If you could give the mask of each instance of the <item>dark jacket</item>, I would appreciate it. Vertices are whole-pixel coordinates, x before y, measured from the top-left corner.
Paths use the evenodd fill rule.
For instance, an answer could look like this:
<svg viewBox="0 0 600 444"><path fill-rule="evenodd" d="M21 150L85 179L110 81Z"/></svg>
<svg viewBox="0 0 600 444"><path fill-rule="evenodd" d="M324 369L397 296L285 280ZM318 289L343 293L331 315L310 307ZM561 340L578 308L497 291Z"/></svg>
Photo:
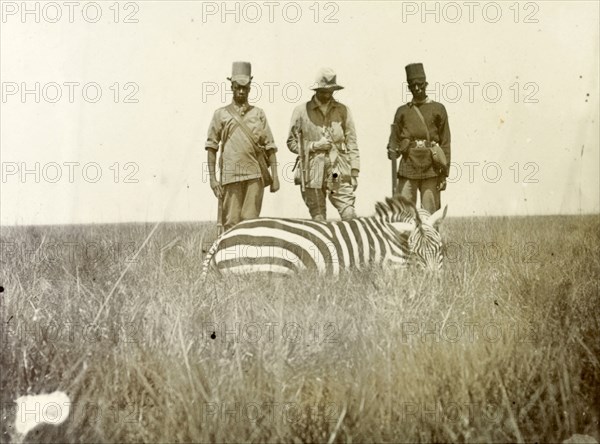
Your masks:
<svg viewBox="0 0 600 444"><path fill-rule="evenodd" d="M451 139L447 113L445 107L440 103L428 99L425 103L416 106L413 101L401 106L396 111L387 149L394 150L402 155L398 176L413 179L424 179L439 176L437 175L448 176L448 171L439 172L434 170L433 166L423 169L413 162L410 155L410 150L414 148L417 140L427 140L427 133L423 124L413 107L418 106L424 118L428 128L431 142L437 142L445 153L447 164L450 165L451 157L450 139Z"/></svg>

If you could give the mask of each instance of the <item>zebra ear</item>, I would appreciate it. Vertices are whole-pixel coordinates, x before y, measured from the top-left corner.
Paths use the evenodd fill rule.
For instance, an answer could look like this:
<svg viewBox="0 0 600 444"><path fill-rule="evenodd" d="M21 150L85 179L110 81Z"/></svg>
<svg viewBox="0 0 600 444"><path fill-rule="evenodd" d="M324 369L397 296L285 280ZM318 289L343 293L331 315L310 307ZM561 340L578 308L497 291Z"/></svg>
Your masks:
<svg viewBox="0 0 600 444"><path fill-rule="evenodd" d="M391 224L396 230L402 233L410 232L414 231L415 227L416 226L414 222L413 223L409 222L395 222Z"/></svg>
<svg viewBox="0 0 600 444"><path fill-rule="evenodd" d="M446 216L447 212L447 205L442 209L438 210L428 218L428 224L429 224L439 231L439 226L443 220Z"/></svg>

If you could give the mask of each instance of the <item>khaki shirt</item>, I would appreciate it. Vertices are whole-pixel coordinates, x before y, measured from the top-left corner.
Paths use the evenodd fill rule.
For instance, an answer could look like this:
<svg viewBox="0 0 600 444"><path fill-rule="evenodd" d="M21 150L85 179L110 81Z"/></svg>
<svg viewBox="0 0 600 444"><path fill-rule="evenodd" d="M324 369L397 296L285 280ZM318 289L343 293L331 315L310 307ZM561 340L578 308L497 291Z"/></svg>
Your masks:
<svg viewBox="0 0 600 444"><path fill-rule="evenodd" d="M216 110L209 127L205 149L219 150L219 145L223 146L220 164L222 168L222 185L233 183L262 177L253 145L225 107ZM250 130L258 144L266 150L278 151L264 112L261 108L250 106L239 107L234 104L246 125Z"/></svg>

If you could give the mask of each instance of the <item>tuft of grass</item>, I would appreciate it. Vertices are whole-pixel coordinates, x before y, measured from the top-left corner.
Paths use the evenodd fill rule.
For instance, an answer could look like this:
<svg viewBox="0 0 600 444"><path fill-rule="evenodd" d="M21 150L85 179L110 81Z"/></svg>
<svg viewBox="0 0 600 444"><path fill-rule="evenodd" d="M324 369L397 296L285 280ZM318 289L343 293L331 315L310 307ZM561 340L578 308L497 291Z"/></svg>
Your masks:
<svg viewBox="0 0 600 444"><path fill-rule="evenodd" d="M12 401L20 395L65 390L73 402L71 418L58 427L42 426L26 437L30 442L401 442L462 441L466 442L559 441L580 433L600 438L600 347L599 343L600 226L598 217L557 217L449 219L443 229L447 261L439 274L375 269L344 273L336 278L307 274L290 279L250 276L221 280L211 277L205 287L198 282L204 252L215 236L214 227L206 224L162 224L140 250L154 226L147 224L59 227L2 228L2 347L0 385L2 405L2 439L11 440L14 412Z"/></svg>

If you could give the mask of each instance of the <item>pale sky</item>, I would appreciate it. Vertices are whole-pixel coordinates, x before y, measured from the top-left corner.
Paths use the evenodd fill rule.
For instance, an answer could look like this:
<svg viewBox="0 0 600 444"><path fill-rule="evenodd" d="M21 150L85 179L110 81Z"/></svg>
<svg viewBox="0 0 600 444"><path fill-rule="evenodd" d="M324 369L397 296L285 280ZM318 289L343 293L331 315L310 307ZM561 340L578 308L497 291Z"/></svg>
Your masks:
<svg viewBox="0 0 600 444"><path fill-rule="evenodd" d="M423 2L209 2L146 1L111 3L26 2L30 11L24 14L22 2L2 2L0 75L2 80L0 218L2 225L179 220L203 221L216 220L217 202L206 179L204 142L213 111L230 102L228 78L233 60L251 61L255 85L250 102L264 109L275 138L282 170L282 188L277 194L265 193L262 216L309 217L290 172L295 157L285 145L292 109L312 97L310 87L320 67L332 67L344 89L334 97L349 106L355 121L361 158L357 205L358 215L373 215L374 203L391 194L391 167L385 151L396 107L411 99L404 84L406 63L423 62L430 85L429 97L446 105L452 136L452 160L455 164L442 199L451 216L522 215L599 213L599 2L427 2L428 14L422 15ZM339 218L336 210L328 205L328 217Z"/></svg>

